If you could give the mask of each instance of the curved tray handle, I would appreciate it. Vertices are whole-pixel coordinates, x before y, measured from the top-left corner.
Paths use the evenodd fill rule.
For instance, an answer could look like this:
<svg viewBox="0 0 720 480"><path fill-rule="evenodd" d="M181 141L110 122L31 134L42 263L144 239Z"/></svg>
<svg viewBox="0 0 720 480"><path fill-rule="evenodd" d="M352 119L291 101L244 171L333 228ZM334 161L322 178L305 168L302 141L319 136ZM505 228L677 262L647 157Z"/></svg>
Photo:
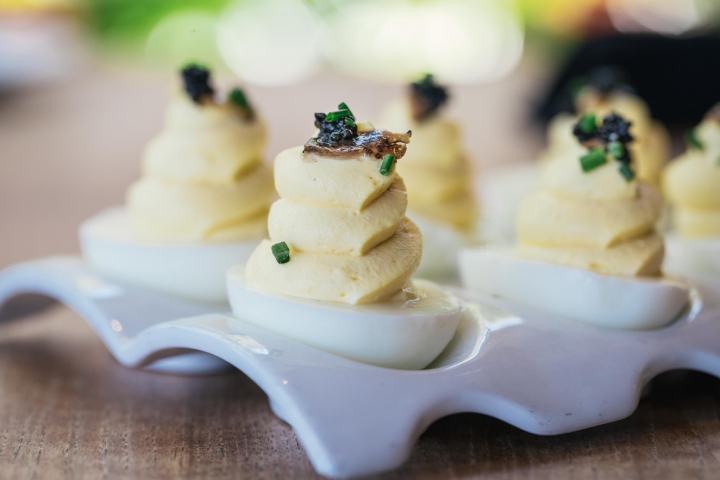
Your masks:
<svg viewBox="0 0 720 480"><path fill-rule="evenodd" d="M619 331L578 324L545 315L528 308L458 290L468 304L455 339L431 368L421 371L400 371L360 364L297 343L245 323L225 313L223 308L188 304L138 289L104 280L86 269L77 258L53 258L11 267L0 274L0 303L19 293L36 292L52 296L74 308L91 324L121 364L141 367L159 355L190 350L210 353L242 370L266 392L276 414L292 425L318 473L331 477L349 477L376 473L393 468L406 461L419 435L436 419L461 411L488 414L530 432L547 435L574 431L625 418L635 410L642 388L654 376L669 369L690 368L720 376L720 289L696 290L691 308L668 328L650 331Z"/></svg>

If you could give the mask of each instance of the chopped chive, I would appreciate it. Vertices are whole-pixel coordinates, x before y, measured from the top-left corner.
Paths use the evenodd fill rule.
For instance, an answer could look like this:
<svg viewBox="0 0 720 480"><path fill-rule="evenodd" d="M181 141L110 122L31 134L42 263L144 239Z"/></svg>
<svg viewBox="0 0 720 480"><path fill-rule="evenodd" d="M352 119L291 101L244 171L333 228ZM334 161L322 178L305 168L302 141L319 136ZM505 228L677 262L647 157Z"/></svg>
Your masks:
<svg viewBox="0 0 720 480"><path fill-rule="evenodd" d="M591 149L589 153L579 158L581 166L583 172L587 173L602 165L607 163L606 153L602 147Z"/></svg>
<svg viewBox="0 0 720 480"><path fill-rule="evenodd" d="M628 182L633 180L635 176L635 174L629 164L622 162L619 168L620 175L621 174Z"/></svg>
<svg viewBox="0 0 720 480"><path fill-rule="evenodd" d="M608 143L608 151L613 158L618 159L624 158L625 151L624 147L622 143L617 141L612 142Z"/></svg>
<svg viewBox="0 0 720 480"><path fill-rule="evenodd" d="M338 110L342 111L343 110L347 110L349 113L350 111L350 116L354 117L354 115L349 108L345 102L341 102L338 106Z"/></svg>
<svg viewBox="0 0 720 480"><path fill-rule="evenodd" d="M285 242L282 242L272 245L271 250L276 260L280 264L284 264L290 262L290 253L289 248Z"/></svg>
<svg viewBox="0 0 720 480"><path fill-rule="evenodd" d="M229 94L229 98L232 103L238 107L244 110L248 110L248 111L252 110L246 96L245 95L243 90L239 88L233 88Z"/></svg>
<svg viewBox="0 0 720 480"><path fill-rule="evenodd" d="M352 117L352 115L350 111L346 109L342 110L336 111L335 112L331 112L327 114L326 119L329 122L333 122L341 119L342 118L348 117Z"/></svg>
<svg viewBox="0 0 720 480"><path fill-rule="evenodd" d="M379 171L383 176L389 176L392 170L396 157L390 154L386 154L383 158L380 164Z"/></svg>
<svg viewBox="0 0 720 480"><path fill-rule="evenodd" d="M350 117L345 117L344 122L345 120L345 124L351 127L356 127L356 125Z"/></svg>
<svg viewBox="0 0 720 480"><path fill-rule="evenodd" d="M581 119L579 123L579 128L583 133L590 134L594 133L597 129L597 124L596 115L592 113L586 113Z"/></svg>
<svg viewBox="0 0 720 480"><path fill-rule="evenodd" d="M693 129L686 130L684 138L687 145L692 149L702 150L704 148L703 145L696 136L694 127Z"/></svg>

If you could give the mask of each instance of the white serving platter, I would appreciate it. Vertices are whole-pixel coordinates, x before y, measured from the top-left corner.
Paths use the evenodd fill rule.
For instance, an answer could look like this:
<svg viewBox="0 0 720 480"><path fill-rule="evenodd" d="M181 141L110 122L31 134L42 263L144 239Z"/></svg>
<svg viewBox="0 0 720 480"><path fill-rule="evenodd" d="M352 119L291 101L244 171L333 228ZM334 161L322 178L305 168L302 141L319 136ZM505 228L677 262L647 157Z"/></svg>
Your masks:
<svg viewBox="0 0 720 480"><path fill-rule="evenodd" d="M228 362L244 372L266 392L274 412L293 427L317 472L329 477L346 478L386 471L404 463L421 433L436 419L459 412L475 412L490 415L529 432L542 435L566 433L625 418L635 410L644 385L656 375L671 369L693 369L720 376L720 279L707 279L694 287L691 306L667 328L645 331L618 331L567 321L509 302L459 290L453 291L467 303L458 331L448 347L425 371L405 371L380 368L348 360L295 342L250 325L230 315L223 307L192 304L105 279L89 270L78 257L55 257L13 266L0 273L0 304L21 293L41 293L67 304L87 320L122 365L189 373L202 373L224 368Z"/></svg>

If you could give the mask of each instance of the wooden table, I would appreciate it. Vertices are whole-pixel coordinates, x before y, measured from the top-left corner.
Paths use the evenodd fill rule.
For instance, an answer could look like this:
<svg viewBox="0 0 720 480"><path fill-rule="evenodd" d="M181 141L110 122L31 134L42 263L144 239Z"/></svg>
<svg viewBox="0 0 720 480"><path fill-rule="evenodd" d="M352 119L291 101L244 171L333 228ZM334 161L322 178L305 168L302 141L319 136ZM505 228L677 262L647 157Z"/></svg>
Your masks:
<svg viewBox="0 0 720 480"><path fill-rule="evenodd" d="M38 306L29 302L6 310L0 328L0 479L195 478L317 478L291 428L272 414L265 394L241 372L205 377L170 376L126 369L116 363L90 328L72 310L56 305L29 316L11 319L21 308ZM138 176L141 148L160 126L168 81L164 78L112 73L91 66L81 75L56 85L0 96L0 267L39 256L77 251L76 229L79 222L108 205L121 203L126 186ZM655 381L650 395L641 402L637 412L627 420L567 435L543 437L528 434L487 416L464 414L445 418L432 425L419 441L410 460L402 469L377 477L385 479L508 478L720 478L720 419L720 381L698 373L667 373ZM531 157L542 141L533 129L522 124L528 102L541 79L532 69L525 67L502 83L482 88L466 87L455 91L457 114L471 125L467 146L480 167ZM329 109L340 101L347 101L360 117L372 117L383 102L398 92L396 88L328 75L284 89L251 89L251 96L273 129L268 156L305 140L311 130L310 112Z"/></svg>

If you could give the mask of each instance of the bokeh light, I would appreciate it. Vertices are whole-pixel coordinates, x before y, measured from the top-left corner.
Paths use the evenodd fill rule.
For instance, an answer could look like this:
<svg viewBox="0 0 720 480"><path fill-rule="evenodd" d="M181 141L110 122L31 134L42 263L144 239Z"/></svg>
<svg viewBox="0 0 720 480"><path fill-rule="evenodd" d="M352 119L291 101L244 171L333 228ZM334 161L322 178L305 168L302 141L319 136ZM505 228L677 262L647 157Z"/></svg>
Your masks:
<svg viewBox="0 0 720 480"><path fill-rule="evenodd" d="M218 22L217 42L220 53L228 67L239 77L248 82L263 85L275 86L289 84L303 79L315 72L320 62L320 54L317 42L317 29L318 21L313 13L300 0L258 0L234 2L224 11Z"/></svg>
<svg viewBox="0 0 720 480"><path fill-rule="evenodd" d="M508 2L453 0L442 0L419 2L399 0L395 1L375 0L349 3L326 18L323 47L330 61L340 69L351 74L388 80L407 81L422 72L433 72L445 82L460 83L477 83L490 81L502 77L516 65L522 53L523 32L519 18L508 6Z"/></svg>
<svg viewBox="0 0 720 480"><path fill-rule="evenodd" d="M702 2L694 0L607 0L607 6L613 25L621 32L644 31L651 31L660 33L676 35L681 34L697 26L701 21Z"/></svg>

